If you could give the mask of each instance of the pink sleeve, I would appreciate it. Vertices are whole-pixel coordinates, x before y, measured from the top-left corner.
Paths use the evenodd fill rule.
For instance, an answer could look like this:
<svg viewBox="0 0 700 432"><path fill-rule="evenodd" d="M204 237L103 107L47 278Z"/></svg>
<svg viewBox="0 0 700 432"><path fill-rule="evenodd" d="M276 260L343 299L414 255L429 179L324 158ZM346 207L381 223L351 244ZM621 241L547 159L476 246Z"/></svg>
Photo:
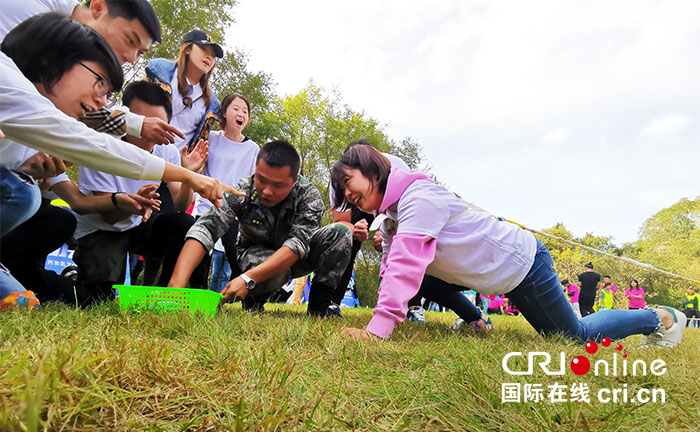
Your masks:
<svg viewBox="0 0 700 432"><path fill-rule="evenodd" d="M386 263L382 280L380 286L377 304L373 312L373 316L366 328L367 331L382 338L388 338L396 325L402 322L406 318L407 303L418 292L427 267L433 260L435 256L437 241L431 236L406 233L404 234L396 234L393 239L391 248L386 257Z"/></svg>
<svg viewBox="0 0 700 432"><path fill-rule="evenodd" d="M629 297L631 293L631 289L629 288L627 288L625 292L625 296Z"/></svg>

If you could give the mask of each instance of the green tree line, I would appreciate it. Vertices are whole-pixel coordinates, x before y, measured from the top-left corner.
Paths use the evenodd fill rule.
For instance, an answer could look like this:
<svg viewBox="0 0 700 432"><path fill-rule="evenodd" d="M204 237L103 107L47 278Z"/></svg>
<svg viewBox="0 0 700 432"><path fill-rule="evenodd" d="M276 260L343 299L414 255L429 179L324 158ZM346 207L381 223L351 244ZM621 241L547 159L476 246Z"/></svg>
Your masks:
<svg viewBox="0 0 700 432"><path fill-rule="evenodd" d="M231 92L243 95L252 103L251 121L244 133L260 144L273 139L287 139L297 148L302 159L301 172L317 186L328 206L329 171L349 142L363 137L380 150L400 156L411 168L425 170L437 181L426 162L420 143L409 137L394 139L387 135L385 124L361 111L357 111L343 102L342 94L337 89L327 90L315 85L312 80L295 95L279 95L276 91L273 76L263 71L251 71L243 47L230 47L223 43L226 30L235 23L235 0L150 0L161 20L163 40L134 65L127 65L125 71L129 80L140 79L148 59L157 57L176 58L183 35L193 28L205 30L224 47L225 57L217 62L212 86L219 99ZM549 234L642 262L695 279L700 279L700 197L694 200L684 199L670 207L662 210L645 222L638 240L619 247L612 242L611 237L588 234L577 238L561 223L543 231ZM637 279L647 291L647 300L651 303L677 305L689 282L667 276L655 271L569 245L545 236L540 237L551 252L561 279L576 280L585 263L593 261L599 273L610 275L619 288L616 300L618 307L626 306L624 291L631 279ZM358 296L363 307L376 304L380 254L376 252L369 241L364 244L356 262L355 273ZM330 221L329 213L324 219L324 224Z"/></svg>

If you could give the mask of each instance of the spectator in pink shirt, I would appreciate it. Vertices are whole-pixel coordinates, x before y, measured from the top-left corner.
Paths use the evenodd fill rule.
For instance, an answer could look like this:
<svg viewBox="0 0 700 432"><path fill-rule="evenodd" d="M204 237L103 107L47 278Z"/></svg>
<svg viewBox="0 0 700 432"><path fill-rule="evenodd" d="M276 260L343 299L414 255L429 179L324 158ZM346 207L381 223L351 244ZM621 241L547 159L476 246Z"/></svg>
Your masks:
<svg viewBox="0 0 700 432"><path fill-rule="evenodd" d="M574 283L570 283L569 279L565 279L560 282L569 298L571 306L574 312L578 318L581 318L580 306L579 303L580 287Z"/></svg>
<svg viewBox="0 0 700 432"><path fill-rule="evenodd" d="M646 304L644 299L645 295L644 289L639 285L637 280L632 280L629 287L626 291L625 294L629 301L628 305L628 309L642 309L646 307Z"/></svg>
<svg viewBox="0 0 700 432"><path fill-rule="evenodd" d="M504 302L502 296L494 296L495 298L491 300L487 310L488 314L494 314L503 315L505 311L504 310Z"/></svg>

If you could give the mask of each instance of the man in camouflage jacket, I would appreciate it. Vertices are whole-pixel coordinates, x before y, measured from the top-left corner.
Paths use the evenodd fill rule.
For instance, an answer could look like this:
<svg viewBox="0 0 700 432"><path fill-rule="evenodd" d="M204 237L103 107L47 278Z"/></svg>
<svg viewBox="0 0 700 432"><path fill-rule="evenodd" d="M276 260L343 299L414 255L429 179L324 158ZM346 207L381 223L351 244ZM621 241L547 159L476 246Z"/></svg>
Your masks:
<svg viewBox="0 0 700 432"><path fill-rule="evenodd" d="M320 193L312 183L298 174L300 158L293 146L285 141L273 141L264 145L257 157L255 175L241 179L236 188L246 196L226 194L221 208L213 207L194 224L187 234L187 241L180 255L169 286L181 287L185 285L194 268L235 220L239 220L239 232L237 244L237 264L243 273L232 279L222 292L226 301L237 298L242 299L244 309L261 310L264 303L290 279L316 272L310 289L308 310L309 314L324 316L335 313L331 305L331 295L350 259L352 236L350 229L342 224L332 224L321 228L321 218L325 209Z"/></svg>

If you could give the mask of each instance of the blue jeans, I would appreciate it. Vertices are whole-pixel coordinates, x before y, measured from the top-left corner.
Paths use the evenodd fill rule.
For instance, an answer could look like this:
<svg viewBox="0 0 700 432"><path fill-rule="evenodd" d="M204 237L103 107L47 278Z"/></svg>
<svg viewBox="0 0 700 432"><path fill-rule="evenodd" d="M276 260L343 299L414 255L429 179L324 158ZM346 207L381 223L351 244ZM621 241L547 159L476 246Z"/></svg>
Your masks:
<svg viewBox="0 0 700 432"><path fill-rule="evenodd" d="M20 173L11 171L4 167L0 167L0 237L4 236L13 229L30 218L38 210L41 200L39 188L31 178ZM13 292L21 292L26 290L4 267L0 266L0 300Z"/></svg>
<svg viewBox="0 0 700 432"><path fill-rule="evenodd" d="M486 315L490 302L490 300L486 297L482 296L481 299L482 307L482 311L484 315Z"/></svg>
<svg viewBox="0 0 700 432"><path fill-rule="evenodd" d="M590 340L599 341L605 337L615 340L636 334L650 334L662 326L657 311L651 308L635 310L604 310L587 316L581 319L577 318L561 288L551 255L543 244L538 241L538 247L533 265L525 279L513 290L506 294L536 331L545 334L562 334L582 343Z"/></svg>
<svg viewBox="0 0 700 432"><path fill-rule="evenodd" d="M221 292L231 279L231 268L226 258L225 252L213 250L211 261L212 271L209 287L211 291Z"/></svg>
<svg viewBox="0 0 700 432"><path fill-rule="evenodd" d="M462 286L451 284L432 276L426 274L421 284L418 295L424 297L431 302L429 306L429 310L440 310L441 306L450 309L467 322L471 322L477 320L481 317L481 311L466 297L461 292L467 288ZM434 304L437 309L432 309Z"/></svg>

